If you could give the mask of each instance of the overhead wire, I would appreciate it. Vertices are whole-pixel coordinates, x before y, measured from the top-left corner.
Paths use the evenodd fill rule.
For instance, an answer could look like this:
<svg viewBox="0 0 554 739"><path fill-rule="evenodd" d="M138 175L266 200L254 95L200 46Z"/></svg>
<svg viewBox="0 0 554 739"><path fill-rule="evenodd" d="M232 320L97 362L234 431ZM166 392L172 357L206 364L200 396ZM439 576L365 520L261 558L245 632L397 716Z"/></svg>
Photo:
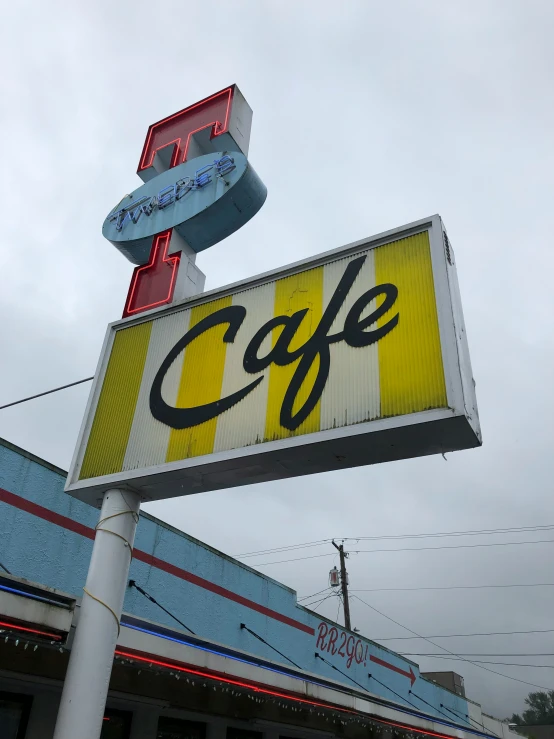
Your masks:
<svg viewBox="0 0 554 739"><path fill-rule="evenodd" d="M302 601L310 599L327 591L331 588L330 587L329 585L328 587L324 589L313 594L307 596L303 596L297 599L298 604Z"/></svg>
<svg viewBox="0 0 554 739"><path fill-rule="evenodd" d="M309 608L309 609L314 611L322 605L325 601L334 596L334 592L325 597L321 600L315 605L311 604L307 604L303 607Z"/></svg>
<svg viewBox="0 0 554 739"><path fill-rule="evenodd" d="M464 658L448 649L431 641L428 637L423 637L412 629L397 621L368 603L356 595L351 596L361 602L375 612L418 637L424 639L434 646L458 658L462 661L472 664L478 668L505 678L507 679L536 687L542 690L551 690L549 688L539 685L497 672L491 669L466 658Z"/></svg>
<svg viewBox="0 0 554 739"><path fill-rule="evenodd" d="M437 551L473 548L482 548L506 546L523 545L549 543L554 543L554 539L550 540L535 540L516 542L501 542L472 544L432 547L413 547L390 549L350 550L349 554L381 553L385 553L413 551ZM316 558L328 557L333 556L332 552L327 553L296 558L259 563L254 563L252 567L259 567L282 563L293 562Z"/></svg>
<svg viewBox="0 0 554 739"><path fill-rule="evenodd" d="M407 640L423 639L426 640L433 638L451 638L474 637L504 635L512 635L553 633L554 629L546 629L542 630L525 630L519 631L481 632L461 634L445 634L421 636L401 637L396 637L374 638L373 641L384 641Z"/></svg>
<svg viewBox="0 0 554 739"><path fill-rule="evenodd" d="M380 588L362 589L351 589L350 592L402 592L411 591L409 592L436 590L462 590L492 589L515 588L538 587L554 587L554 583L521 583L519 584L494 584L472 585L444 586L432 586Z"/></svg>
<svg viewBox="0 0 554 739"><path fill-rule="evenodd" d="M335 617L335 622L338 623L338 618L340 610L340 607L342 603L342 599L339 593L338 596L338 602L336 618Z"/></svg>
<svg viewBox="0 0 554 739"><path fill-rule="evenodd" d="M301 603L300 605L307 608L310 607L315 604L323 601L333 593L327 593L321 597L319 596L309 603Z"/></svg>
<svg viewBox="0 0 554 739"><path fill-rule="evenodd" d="M445 537L470 536L499 535L505 533L510 533L534 531L550 530L554 529L554 524L533 525L520 527L508 527L474 530L442 532L436 532L428 534L412 534L384 535L364 537L345 537L342 541L359 541L382 540L386 539L391 540L397 539L400 540L418 538L440 538Z"/></svg>
<svg viewBox="0 0 554 739"><path fill-rule="evenodd" d="M331 542L334 538L343 542L350 541L365 541L398 540L426 538L434 538L466 536L500 535L506 533L541 531L554 530L554 524L545 524L520 527L511 527L475 530L413 534L368 536L348 537L337 537L270 548L240 554L232 555L238 558L242 558L287 551L292 551L296 549L318 546Z"/></svg>
<svg viewBox="0 0 554 739"><path fill-rule="evenodd" d="M332 539L324 539L315 541L288 545L269 549L259 550L240 554L230 555L236 558L246 558L251 556L255 556L276 553L284 551L288 551L305 548L323 545L332 541Z"/></svg>
<svg viewBox="0 0 554 739"><path fill-rule="evenodd" d="M549 657L554 656L554 653L465 653L459 652L459 656L468 656L477 657L481 656L492 657ZM400 652L398 653L404 656L430 656L428 657L437 656L444 657L445 655L434 653L412 653Z"/></svg>
<svg viewBox="0 0 554 739"><path fill-rule="evenodd" d="M541 665L537 664L515 663L511 663L473 659L471 661L480 665L484 664L506 666L512 666L528 668L537 668L554 669L554 665ZM448 655L428 655L428 657L432 658L467 661L462 657L455 657Z"/></svg>
<svg viewBox="0 0 554 739"><path fill-rule="evenodd" d="M0 410L10 407L50 394L93 380L95 376L93 376L74 382L60 386L50 390L46 391L30 396L26 397L22 399L5 404L0 406Z"/></svg>

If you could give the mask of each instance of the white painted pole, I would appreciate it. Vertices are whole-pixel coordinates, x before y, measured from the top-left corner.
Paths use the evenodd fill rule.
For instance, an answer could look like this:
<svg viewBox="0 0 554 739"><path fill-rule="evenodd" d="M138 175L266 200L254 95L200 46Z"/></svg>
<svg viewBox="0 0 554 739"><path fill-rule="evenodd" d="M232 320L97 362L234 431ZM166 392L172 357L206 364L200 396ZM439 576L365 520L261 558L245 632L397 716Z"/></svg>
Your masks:
<svg viewBox="0 0 554 739"><path fill-rule="evenodd" d="M115 650L119 633L119 624L128 577L133 545L140 507L140 496L133 491L113 489L104 494L103 502L74 640L71 651L53 739L99 739L101 731Z"/></svg>

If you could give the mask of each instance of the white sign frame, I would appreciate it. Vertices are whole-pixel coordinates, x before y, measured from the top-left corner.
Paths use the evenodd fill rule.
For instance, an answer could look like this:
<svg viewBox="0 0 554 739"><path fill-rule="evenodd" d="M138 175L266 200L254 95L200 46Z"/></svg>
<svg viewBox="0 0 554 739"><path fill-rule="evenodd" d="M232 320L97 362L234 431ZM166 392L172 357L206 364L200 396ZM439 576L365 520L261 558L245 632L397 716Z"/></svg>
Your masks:
<svg viewBox="0 0 554 739"><path fill-rule="evenodd" d="M65 488L66 493L97 506L106 489L127 487L138 491L144 500L155 500L320 472L480 446L482 442L472 373L453 253L440 217L435 215L280 268L159 308L111 323L108 327ZM117 473L79 481L78 476L109 358L116 329L150 320L161 312L166 314L195 306L363 251L428 230L448 407L366 422L204 455L145 468ZM436 439L439 434L442 441L438 446Z"/></svg>

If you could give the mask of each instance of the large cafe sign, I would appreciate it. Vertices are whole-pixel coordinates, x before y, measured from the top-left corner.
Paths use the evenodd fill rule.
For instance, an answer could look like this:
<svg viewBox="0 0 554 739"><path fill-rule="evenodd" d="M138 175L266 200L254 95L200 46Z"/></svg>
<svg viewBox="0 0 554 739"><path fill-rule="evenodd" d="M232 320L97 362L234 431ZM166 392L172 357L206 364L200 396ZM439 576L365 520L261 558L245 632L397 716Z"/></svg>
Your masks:
<svg viewBox="0 0 554 739"><path fill-rule="evenodd" d="M109 327L67 486L68 492L93 504L105 489L126 483L144 497L150 500L478 446L481 441L472 377L452 249L439 216L434 216L248 280L120 320Z"/></svg>

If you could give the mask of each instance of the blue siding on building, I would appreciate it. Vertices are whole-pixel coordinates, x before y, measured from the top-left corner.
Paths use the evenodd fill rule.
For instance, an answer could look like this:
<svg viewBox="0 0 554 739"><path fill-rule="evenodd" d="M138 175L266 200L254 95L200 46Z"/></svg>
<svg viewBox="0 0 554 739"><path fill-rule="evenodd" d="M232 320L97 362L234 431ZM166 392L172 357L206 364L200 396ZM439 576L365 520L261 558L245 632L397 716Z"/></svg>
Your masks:
<svg viewBox="0 0 554 739"><path fill-rule="evenodd" d="M313 630L313 634L229 599L134 558L129 575L201 637L275 661L284 661L273 651L239 627L244 623L307 671L353 686L349 680L314 656L316 651L373 693L390 700L398 700L393 691L421 710L431 710L409 693L410 679L369 660L371 654L409 673L411 668L417 677L413 691L438 709L437 717L441 718L440 703L462 714L468 713L465 700L419 677L419 668L413 663L367 640L361 640L365 658L359 665L354 659L348 668L345 658L339 654L340 637L333 652L316 647L321 617L296 604L295 592L198 541L143 513L139 525L135 542L135 553L139 550L200 577ZM0 560L14 575L54 587L80 598L85 581L93 542L88 538L3 501L0 497ZM0 488L94 530L98 517L98 511L63 493L66 473L0 440ZM130 587L125 598L124 611L174 628L176 623L161 610ZM368 678L370 672L390 690ZM324 620L330 630L334 625Z"/></svg>

